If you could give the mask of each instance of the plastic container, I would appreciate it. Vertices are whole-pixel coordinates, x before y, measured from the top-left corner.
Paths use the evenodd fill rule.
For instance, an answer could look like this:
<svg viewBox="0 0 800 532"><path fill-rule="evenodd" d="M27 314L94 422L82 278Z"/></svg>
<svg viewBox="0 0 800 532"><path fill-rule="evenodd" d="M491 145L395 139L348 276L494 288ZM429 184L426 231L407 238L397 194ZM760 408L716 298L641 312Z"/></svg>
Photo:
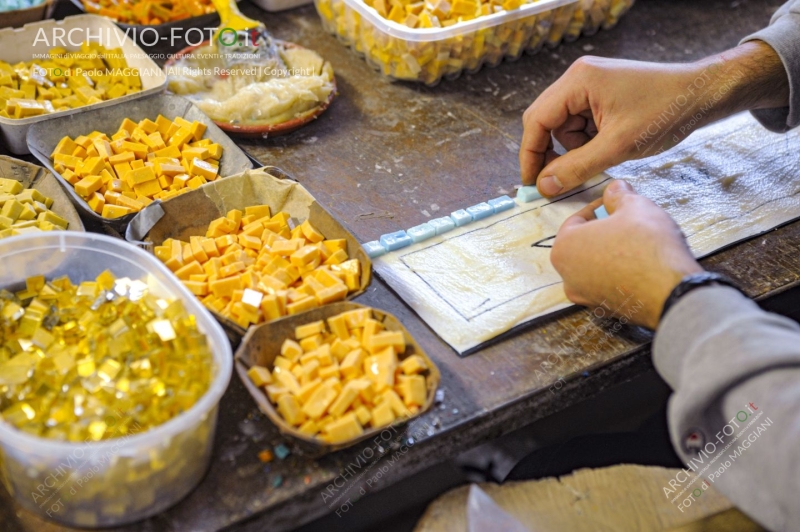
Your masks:
<svg viewBox="0 0 800 532"><path fill-rule="evenodd" d="M196 316L198 327L206 336L213 353L216 373L209 389L191 409L152 430L131 436L92 443L71 443L42 439L22 432L0 421L0 479L19 504L40 515L72 526L87 527L112 526L139 520L157 513L174 504L192 490L204 475L209 464L220 398L228 386L232 371L231 348L221 328L190 292L153 256L121 240L95 234L62 232L27 235L0 240L0 287L18 288L25 278L40 274L49 277L68 275L74 282L93 278L107 268L118 277L126 276L146 282L151 292L163 297L180 298L188 311Z"/></svg>
<svg viewBox="0 0 800 532"><path fill-rule="evenodd" d="M534 54L546 44L554 48L563 39L575 39L582 33L591 34L599 29L612 27L635 0L544 0L523 5L514 10L501 12L458 23L450 27L414 29L386 19L362 0L315 0L316 7L325 28L360 54L364 55L368 63L389 77L402 80L419 81L431 86L437 84L442 78L455 79L464 71L476 72L485 64L496 67L503 59L516 60L524 50Z"/></svg>
<svg viewBox="0 0 800 532"><path fill-rule="evenodd" d="M28 24L19 29L6 28L0 31L0 59L12 64L21 61L29 61L40 54L46 54L52 47L61 46L70 51L79 50L81 43L91 35L93 42L98 42L108 48L121 48L125 56L128 66L139 70L142 86L141 91L102 102L64 111L20 119L0 117L0 134L13 154L29 154L26 139L27 132L32 124L59 117L67 116L115 105L119 103L137 99L165 90L167 81L166 76L156 63L111 21L104 17L89 15L75 15L59 21L49 20L37 23ZM61 41L57 42L55 36L62 35Z"/></svg>
<svg viewBox="0 0 800 532"><path fill-rule="evenodd" d="M579 3L567 28L564 35L564 40L571 43L581 35L594 35L600 28L609 29L615 25L619 19L633 4L635 0L579 0Z"/></svg>

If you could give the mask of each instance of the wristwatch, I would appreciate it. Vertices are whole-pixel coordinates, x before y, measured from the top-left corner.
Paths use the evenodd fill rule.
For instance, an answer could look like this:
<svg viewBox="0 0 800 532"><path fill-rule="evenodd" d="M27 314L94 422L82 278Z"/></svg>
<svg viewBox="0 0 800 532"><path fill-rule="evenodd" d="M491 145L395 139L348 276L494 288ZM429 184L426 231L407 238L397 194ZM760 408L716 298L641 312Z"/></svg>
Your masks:
<svg viewBox="0 0 800 532"><path fill-rule="evenodd" d="M688 275L682 278L680 282L671 292L664 304L659 320L660 322L667 313L670 308L682 297L693 290L700 287L717 285L728 286L734 288L743 293L740 287L731 279L721 274L712 272L703 272Z"/></svg>

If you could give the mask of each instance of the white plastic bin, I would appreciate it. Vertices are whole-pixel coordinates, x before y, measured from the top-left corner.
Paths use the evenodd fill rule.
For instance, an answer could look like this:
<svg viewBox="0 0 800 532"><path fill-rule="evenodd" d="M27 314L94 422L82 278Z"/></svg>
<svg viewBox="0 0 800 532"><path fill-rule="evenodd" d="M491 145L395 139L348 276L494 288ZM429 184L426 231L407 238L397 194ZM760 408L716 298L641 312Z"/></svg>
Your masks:
<svg viewBox="0 0 800 532"><path fill-rule="evenodd" d="M223 330L190 292L155 257L124 241L92 233L55 232L0 239L0 288L19 289L27 277L41 275L51 278L66 275L74 282L92 279L108 268L115 276L142 280L149 286L150 292L160 297L180 298L188 312L195 315L198 327L206 336L214 357L215 373L209 389L193 407L162 425L141 434L89 443L77 443L48 440L24 433L0 420L0 479L19 504L40 515L69 525L83 527L106 527L136 521L155 514L174 504L193 489L206 472L210 458L220 398L228 386L232 371L232 352Z"/></svg>
<svg viewBox="0 0 800 532"><path fill-rule="evenodd" d="M81 42L90 38L93 43L99 43L108 48L121 48L129 67L138 69L142 85L141 91L101 102L73 109L19 119L0 117L0 135L5 141L10 151L15 154L29 154L26 138L27 132L31 124L63 116L76 114L88 110L110 106L118 103L145 97L165 90L167 82L165 74L155 62L109 19L94 15L74 15L58 21L50 20L27 24L21 28L15 29L7 28L0 31L0 60L13 64L22 61L29 61L40 54L45 54L53 47L62 46L69 51L79 50Z"/></svg>
<svg viewBox="0 0 800 532"><path fill-rule="evenodd" d="M358 53L364 55L368 63L389 77L402 80L419 81L433 86L443 78L457 78L463 71L476 72L485 64L495 66L505 58L511 60L518 59L523 51L535 54L543 45L556 46L563 40L573 40L582 33L589 34L596 32L600 27L611 28L632 5L635 0L540 0L526 3L511 11L502 11L440 28L412 28L384 18L363 0L315 0L316 7L325 28Z"/></svg>

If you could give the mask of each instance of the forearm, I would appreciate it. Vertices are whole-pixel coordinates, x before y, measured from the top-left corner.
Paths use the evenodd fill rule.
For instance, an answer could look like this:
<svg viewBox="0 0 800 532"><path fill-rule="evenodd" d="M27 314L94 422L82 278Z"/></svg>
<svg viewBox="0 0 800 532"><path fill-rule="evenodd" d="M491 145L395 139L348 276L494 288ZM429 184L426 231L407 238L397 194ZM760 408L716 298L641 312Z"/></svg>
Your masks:
<svg viewBox="0 0 800 532"><path fill-rule="evenodd" d="M726 51L687 65L681 65L675 72L680 72L685 88L674 98L675 106L680 108L681 114L670 129L675 144L702 126L743 111L754 111L787 107L789 99L789 85L783 63L773 48L761 41L750 41Z"/></svg>
<svg viewBox="0 0 800 532"><path fill-rule="evenodd" d="M657 369L676 391L670 401L669 418L670 430L675 448L689 467L713 485L744 511L772 530L784 530L800 520L800 508L794 503L800 484L800 469L795 442L800 428L800 327L790 320L761 311L756 305L730 288L714 287L695 290L680 300L666 315L657 334L654 346L654 361ZM700 433L699 452L691 450L687 444L691 433ZM676 506L700 487L699 481L676 501Z"/></svg>
<svg viewBox="0 0 800 532"><path fill-rule="evenodd" d="M779 60L786 76L787 84L784 90L788 90L787 98L770 106L754 108L752 112L754 116L765 127L776 132L784 132L800 124L800 0L789 0L776 12L772 18L769 26L743 39L742 43L764 43L772 48Z"/></svg>
<svg viewBox="0 0 800 532"><path fill-rule="evenodd" d="M755 40L740 45L734 48L698 61L696 64L708 81L708 87L704 94L704 103L711 105L709 122L743 111L782 107L788 106L789 100L789 84L786 71L780 58L774 49L763 41Z"/></svg>

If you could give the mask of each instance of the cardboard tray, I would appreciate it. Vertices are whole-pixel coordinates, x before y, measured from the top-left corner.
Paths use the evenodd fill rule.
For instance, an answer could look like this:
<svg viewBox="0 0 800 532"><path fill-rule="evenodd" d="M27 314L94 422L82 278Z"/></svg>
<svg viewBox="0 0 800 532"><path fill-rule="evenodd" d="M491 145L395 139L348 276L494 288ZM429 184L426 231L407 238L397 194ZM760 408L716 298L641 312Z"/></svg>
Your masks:
<svg viewBox="0 0 800 532"><path fill-rule="evenodd" d="M108 17L138 45L150 54L154 54L163 59L170 56L174 50L190 45L189 39L185 36L189 28L200 28L205 36L209 34L208 30L219 27L220 23L219 14L216 11L202 15L155 25L146 25L118 22ZM86 13L86 9L81 0L69 0L73 5L82 12ZM190 40L196 43L199 39L197 32L192 32Z"/></svg>
<svg viewBox="0 0 800 532"><path fill-rule="evenodd" d="M104 218L92 210L83 198L76 193L73 187L53 167L49 156L60 140L66 135L74 137L97 130L110 135L116 131L125 117L137 122L145 118L155 119L159 113L172 120L179 115L189 121L197 120L208 126L204 136L221 145L223 149L218 179L240 173L254 166L246 154L200 110L189 101L178 96L163 94L156 94L146 98L120 103L110 108L96 109L35 124L28 131L28 147L33 155L56 176L71 198L77 209L86 217L122 233L137 213L132 213L125 216L113 219Z"/></svg>
<svg viewBox="0 0 800 532"><path fill-rule="evenodd" d="M343 449L375 436L388 427L366 429L362 435L349 441L336 444L329 444L300 432L283 419L269 400L264 391L254 385L247 376L248 369L255 364L271 369L275 358L280 354L281 345L286 338L295 338L294 331L296 326L328 318L346 311L370 307L350 302L339 302L276 321L251 327L234 355L236 370L242 382L258 405L260 409L276 426L282 434L290 437L302 453L317 456ZM373 308L375 319L382 322L388 331L402 331L406 340L406 352L399 356L401 360L415 354L421 356L429 367L426 373L427 395L425 404L416 415L395 422L392 427L396 428L421 415L429 410L433 404L441 376L437 367L398 319L389 313Z"/></svg>
<svg viewBox="0 0 800 532"><path fill-rule="evenodd" d="M34 188L53 200L51 210L69 222L68 231L86 232L84 226L78 213L72 204L69 197L64 191L54 176L48 171L40 166L0 154L0 177L19 181L25 188Z"/></svg>
<svg viewBox="0 0 800 532"><path fill-rule="evenodd" d="M30 127L35 124L61 117L71 116L89 111L106 108L125 102L140 99L165 90L167 83L166 75L150 57L130 39L108 18L92 15L75 15L60 21L49 20L28 24L19 29L6 28L0 31L0 59L13 64L20 61L32 60L35 54L46 54L50 49L63 43L65 48L70 51L78 50L81 43L91 34L94 43L99 35L99 43L110 48L121 47L130 67L139 69L142 85L141 92L128 95L75 109L21 119L0 118L0 136L13 154L29 154L26 137ZM54 30L65 31L61 42L56 43Z"/></svg>
<svg viewBox="0 0 800 532"><path fill-rule="evenodd" d="M181 28L200 27L203 25L209 25L209 27L215 27L219 25L220 20L216 10L214 12L175 21L165 22L161 24L151 25L134 24L119 22L109 17L109 19L120 27L124 31L128 29L137 30L129 34L134 38L140 33L142 29L151 28L155 30L160 40L160 37L171 38L171 28ZM69 0L75 7L84 13L88 14L82 0Z"/></svg>
<svg viewBox="0 0 800 532"><path fill-rule="evenodd" d="M284 211L289 213L293 222L299 224L308 219L327 239L346 239L349 257L360 261L362 272L360 289L347 295L348 300L364 292L371 281L371 261L356 238L303 187L278 168L264 167L203 185L197 189L173 198L163 203L153 203L137 214L128 227L125 237L130 242L160 245L167 237L188 241L190 236L203 236L210 221L225 215L231 209L243 209L248 206L268 204L273 212ZM237 345L247 330L220 315L211 311L226 331L233 344ZM290 318L285 317L270 323L278 323Z"/></svg>

